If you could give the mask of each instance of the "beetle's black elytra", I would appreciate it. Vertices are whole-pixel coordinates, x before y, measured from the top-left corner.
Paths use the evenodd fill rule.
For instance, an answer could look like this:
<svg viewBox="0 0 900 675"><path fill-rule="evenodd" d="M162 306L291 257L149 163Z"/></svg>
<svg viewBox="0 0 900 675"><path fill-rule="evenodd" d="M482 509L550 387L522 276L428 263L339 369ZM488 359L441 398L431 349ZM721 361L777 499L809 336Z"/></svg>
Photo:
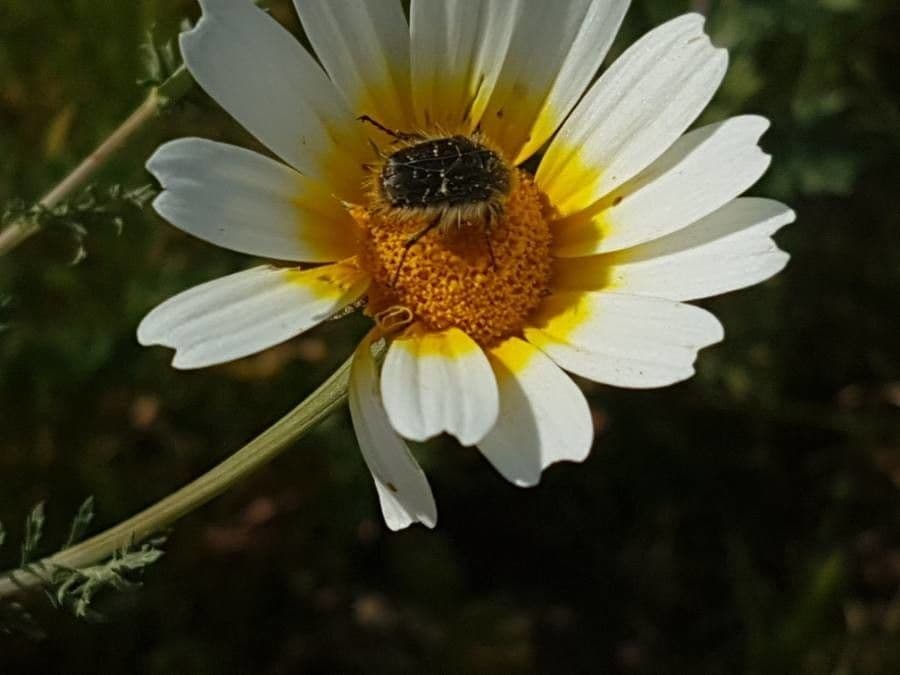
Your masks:
<svg viewBox="0 0 900 675"><path fill-rule="evenodd" d="M447 137L421 141L398 150L386 158L379 179L383 196L389 205L396 208L433 209L479 205L494 202L505 197L510 190L510 171L503 159L493 151L468 136L455 135Z"/></svg>

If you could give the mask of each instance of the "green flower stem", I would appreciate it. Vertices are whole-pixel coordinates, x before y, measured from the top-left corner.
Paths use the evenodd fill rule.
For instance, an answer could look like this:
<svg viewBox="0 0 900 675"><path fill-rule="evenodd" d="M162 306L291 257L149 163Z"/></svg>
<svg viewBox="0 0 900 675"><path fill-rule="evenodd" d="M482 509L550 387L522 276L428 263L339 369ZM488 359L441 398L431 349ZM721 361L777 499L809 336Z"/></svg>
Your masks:
<svg viewBox="0 0 900 675"><path fill-rule="evenodd" d="M303 402L271 427L209 472L135 516L94 537L34 564L39 569L51 570L57 567L82 568L97 564L107 559L124 546L139 543L167 528L180 518L200 507L264 465L283 452L320 422L344 404L347 399L351 356L331 377ZM0 598L14 594L23 589L40 585L41 579L26 568L0 575Z"/></svg>
<svg viewBox="0 0 900 675"><path fill-rule="evenodd" d="M91 180L109 161L113 157L123 149L136 133L142 129L146 124L157 117L161 111L187 94L193 85L193 81L185 67L181 66L169 79L157 88L151 90L147 97L121 125L90 155L56 186L40 200L39 205L46 209L52 209L71 196L78 190L84 188ZM7 254L39 230L39 226L33 222L24 221L11 224L0 232L0 256Z"/></svg>

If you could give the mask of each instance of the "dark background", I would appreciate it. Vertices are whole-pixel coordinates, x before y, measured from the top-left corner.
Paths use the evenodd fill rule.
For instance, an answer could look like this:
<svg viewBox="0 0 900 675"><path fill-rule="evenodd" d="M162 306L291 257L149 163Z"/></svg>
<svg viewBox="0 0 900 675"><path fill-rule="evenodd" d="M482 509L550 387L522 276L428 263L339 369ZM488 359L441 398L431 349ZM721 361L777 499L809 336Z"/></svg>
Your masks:
<svg viewBox="0 0 900 675"><path fill-rule="evenodd" d="M772 171L752 192L794 205L800 220L777 237L794 258L785 272L765 285L704 303L724 321L726 342L702 353L695 379L661 391L639 392L587 385L599 432L592 455L584 465L556 466L537 489L521 490L506 484L475 451L438 441L421 450L441 512L438 529L387 533L345 412L336 415L269 467L175 526L163 560L149 570L138 593L106 595L99 604L106 622L90 624L50 608L38 593L24 600L48 635L42 642L0 634L1 673L729 673L892 674L900 672L900 453L900 107L900 13L896 0L635 0L614 54L646 29L691 7L708 10L713 39L732 50L731 73L703 122L752 111L773 119L763 145L776 156ZM89 229L86 261L71 267L72 239L64 230L43 232L0 262L0 295L10 297L0 341L0 517L10 531L0 568L15 567L22 520L35 502L48 499L48 554L84 496L94 494L99 508L95 532L145 507L227 456L295 405L346 357L366 327L359 319L330 324L269 353L232 365L189 374L170 369L168 351L137 346L134 329L147 309L179 290L253 263L180 234L148 212L127 217L122 233L102 222ZM0 199L36 199L114 128L141 99L138 45L152 23L165 38L198 9L188 0L3 0L0 4ZM198 92L184 106L148 129L100 178L134 188L149 181L142 164L160 141L190 134L251 144L239 127ZM300 29L287 1L272 1L272 12L295 31Z"/></svg>

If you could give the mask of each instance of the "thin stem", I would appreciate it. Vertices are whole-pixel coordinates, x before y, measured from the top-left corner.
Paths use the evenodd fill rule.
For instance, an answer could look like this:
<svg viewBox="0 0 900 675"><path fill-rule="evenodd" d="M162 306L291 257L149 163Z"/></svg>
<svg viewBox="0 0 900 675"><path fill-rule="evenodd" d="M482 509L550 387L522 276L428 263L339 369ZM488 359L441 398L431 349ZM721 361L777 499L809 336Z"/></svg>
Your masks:
<svg viewBox="0 0 900 675"><path fill-rule="evenodd" d="M32 223L18 222L10 225L0 232L0 255L5 254L12 250L36 231L37 227Z"/></svg>
<svg viewBox="0 0 900 675"><path fill-rule="evenodd" d="M157 115L159 104L155 89L151 91L147 98L104 142L61 182L40 200L41 205L47 208L52 208L61 202L76 190L84 186L131 138L140 129Z"/></svg>
<svg viewBox="0 0 900 675"><path fill-rule="evenodd" d="M200 507L264 465L280 454L343 404L347 397L351 357L322 385L297 407L256 438L207 473L137 515L82 543L62 551L35 564L39 568L51 569L55 567L82 568L102 562L124 546L143 541L168 527L180 518ZM41 579L25 568L0 575L0 598L17 593L24 589L42 584Z"/></svg>
<svg viewBox="0 0 900 675"><path fill-rule="evenodd" d="M40 200L39 205L47 209L52 209L85 185L110 161L145 124L156 117L165 100L154 88L141 105L97 148L57 185ZM39 229L37 225L31 222L18 222L10 225L0 233L0 256L9 253Z"/></svg>
<svg viewBox="0 0 900 675"><path fill-rule="evenodd" d="M57 185L40 200L39 205L50 210L59 204L77 190L85 186L97 172L107 164L111 157L121 150L137 131L158 114L161 99L153 89L143 103L92 153ZM34 223L21 222L12 224L0 233L0 255L8 253L24 241L39 229Z"/></svg>

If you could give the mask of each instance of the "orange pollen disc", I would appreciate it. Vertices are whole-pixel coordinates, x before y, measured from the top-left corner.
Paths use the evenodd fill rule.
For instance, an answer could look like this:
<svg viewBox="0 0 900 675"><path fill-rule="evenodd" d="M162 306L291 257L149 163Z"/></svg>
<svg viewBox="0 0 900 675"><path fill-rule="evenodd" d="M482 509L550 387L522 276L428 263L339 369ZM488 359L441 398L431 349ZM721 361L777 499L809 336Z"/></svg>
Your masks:
<svg viewBox="0 0 900 675"><path fill-rule="evenodd" d="M459 227L451 217L450 224L435 228L410 247L405 246L411 237L428 225L434 215L412 216L409 210L355 207L350 211L362 230L360 264L372 275L374 282L370 290L368 312L373 316L392 308L408 309L413 317L432 329L459 328L482 345L489 346L520 332L526 319L547 294L552 271L551 236L544 199L528 175L519 171L502 213L490 225L480 220L462 220Z"/></svg>

